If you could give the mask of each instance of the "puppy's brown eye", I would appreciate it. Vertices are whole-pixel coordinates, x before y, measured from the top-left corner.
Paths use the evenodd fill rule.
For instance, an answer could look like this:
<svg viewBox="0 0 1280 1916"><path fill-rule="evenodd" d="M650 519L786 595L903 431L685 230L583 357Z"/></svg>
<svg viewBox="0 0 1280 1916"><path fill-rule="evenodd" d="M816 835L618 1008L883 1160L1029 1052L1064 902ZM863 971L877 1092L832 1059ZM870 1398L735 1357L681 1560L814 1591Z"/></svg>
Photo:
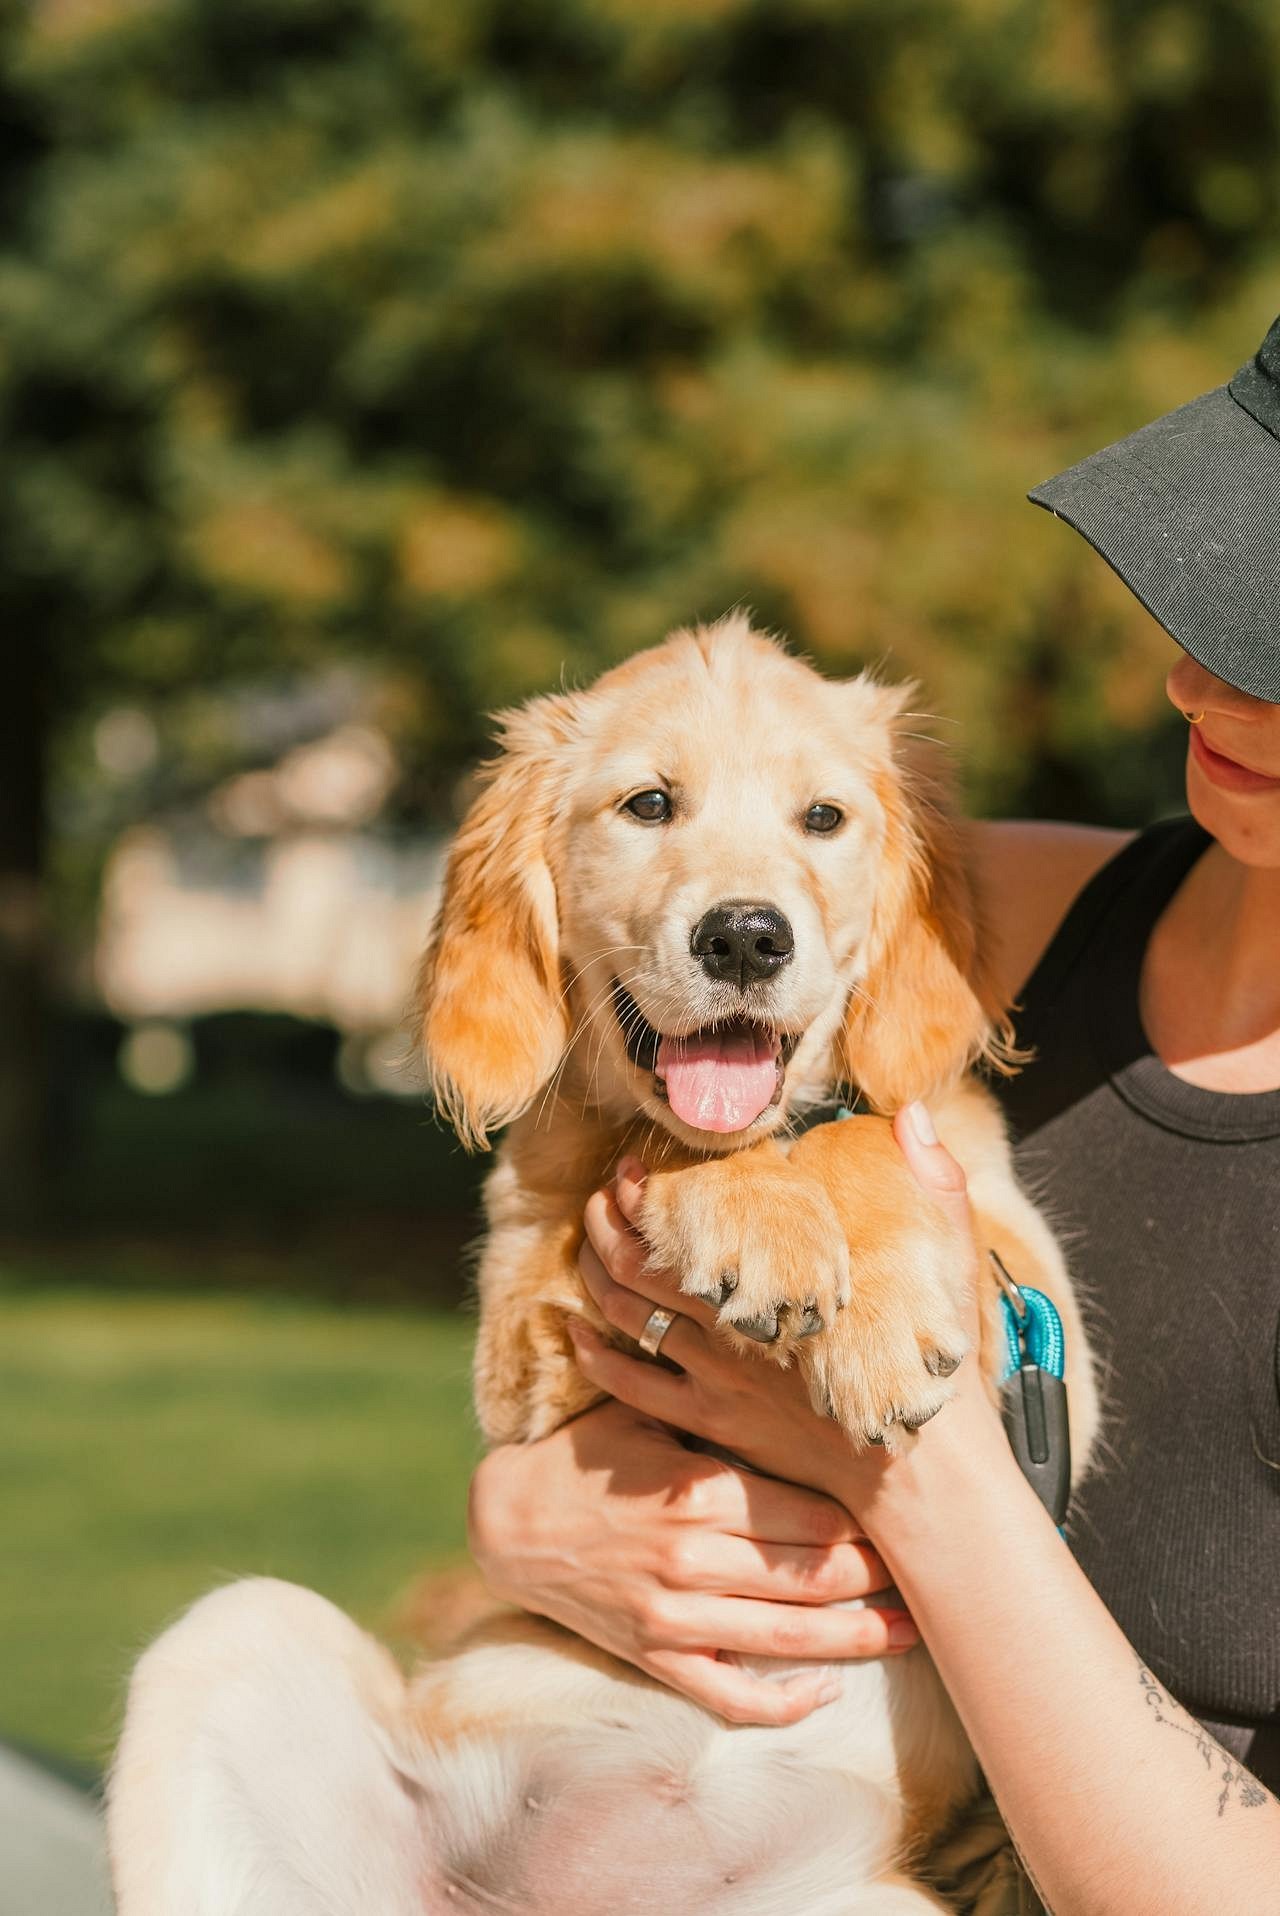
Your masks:
<svg viewBox="0 0 1280 1916"><path fill-rule="evenodd" d="M666 822L672 817L672 804L668 793L655 789L636 794L626 802L624 809L644 822Z"/></svg>
<svg viewBox="0 0 1280 1916"><path fill-rule="evenodd" d="M843 821L844 815L837 807L824 803L816 803L809 808L805 815L804 824L806 831L818 834L828 834L836 830Z"/></svg>

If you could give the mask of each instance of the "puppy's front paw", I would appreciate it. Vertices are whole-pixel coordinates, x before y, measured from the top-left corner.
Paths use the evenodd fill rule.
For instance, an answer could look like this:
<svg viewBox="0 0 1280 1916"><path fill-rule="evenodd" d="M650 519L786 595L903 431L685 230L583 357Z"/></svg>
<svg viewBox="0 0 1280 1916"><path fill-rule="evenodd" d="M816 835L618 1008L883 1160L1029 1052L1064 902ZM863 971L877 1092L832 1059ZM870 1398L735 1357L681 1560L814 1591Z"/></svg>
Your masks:
<svg viewBox="0 0 1280 1916"><path fill-rule="evenodd" d="M648 1178L640 1224L655 1266L679 1272L683 1291L714 1306L722 1327L786 1363L796 1342L813 1338L832 1324L849 1297L849 1262L846 1242L833 1206L819 1185L793 1172L784 1160L714 1162Z"/></svg>
<svg viewBox="0 0 1280 1916"><path fill-rule="evenodd" d="M829 1337L819 1341L807 1356L806 1368L813 1405L838 1420L857 1444L882 1443L899 1448L955 1394L951 1379L970 1345L961 1320L955 1282L958 1249L948 1232L899 1240L894 1254L855 1259L850 1307L841 1314Z"/></svg>

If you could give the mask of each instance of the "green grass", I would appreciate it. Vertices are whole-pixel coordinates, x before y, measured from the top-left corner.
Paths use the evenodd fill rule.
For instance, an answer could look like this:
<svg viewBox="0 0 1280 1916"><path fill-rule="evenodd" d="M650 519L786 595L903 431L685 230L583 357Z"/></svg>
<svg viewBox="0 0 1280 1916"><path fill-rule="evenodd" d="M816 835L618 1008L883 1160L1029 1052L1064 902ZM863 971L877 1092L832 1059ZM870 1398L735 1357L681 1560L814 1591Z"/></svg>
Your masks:
<svg viewBox="0 0 1280 1916"><path fill-rule="evenodd" d="M30 1284L15 1272L0 1275L0 1733L95 1768L104 1761L115 1732L127 1669L142 1645L201 1591L232 1576L267 1573L311 1584L373 1627L385 1626L397 1596L425 1568L458 1559L463 1550L466 1482L478 1448L469 1411L469 1324L447 1313L382 1312L267 1297L134 1295Z"/></svg>

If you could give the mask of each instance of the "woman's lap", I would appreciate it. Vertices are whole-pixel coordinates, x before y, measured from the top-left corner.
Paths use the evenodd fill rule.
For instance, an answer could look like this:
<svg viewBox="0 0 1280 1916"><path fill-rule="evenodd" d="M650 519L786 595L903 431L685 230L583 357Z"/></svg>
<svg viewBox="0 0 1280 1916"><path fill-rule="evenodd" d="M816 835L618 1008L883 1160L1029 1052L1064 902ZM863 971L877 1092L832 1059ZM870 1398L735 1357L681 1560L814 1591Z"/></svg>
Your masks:
<svg viewBox="0 0 1280 1916"><path fill-rule="evenodd" d="M924 1867L929 1884L951 1903L959 1916L1044 1916L1043 1904L1033 1891L991 1795L986 1793L929 1856Z"/></svg>

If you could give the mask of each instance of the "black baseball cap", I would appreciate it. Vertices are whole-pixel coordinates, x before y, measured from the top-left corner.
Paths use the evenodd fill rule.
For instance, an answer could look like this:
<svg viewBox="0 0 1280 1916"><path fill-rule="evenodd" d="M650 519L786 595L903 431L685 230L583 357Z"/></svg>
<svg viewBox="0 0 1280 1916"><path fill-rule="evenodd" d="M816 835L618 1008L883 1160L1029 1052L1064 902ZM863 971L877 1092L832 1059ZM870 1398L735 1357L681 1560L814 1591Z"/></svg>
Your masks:
<svg viewBox="0 0 1280 1916"><path fill-rule="evenodd" d="M1038 486L1027 497L1069 523L1100 553L1165 629L1193 658L1223 680L1260 699L1280 704L1280 318L1276 319L1255 356L1227 384L1194 399Z"/></svg>

